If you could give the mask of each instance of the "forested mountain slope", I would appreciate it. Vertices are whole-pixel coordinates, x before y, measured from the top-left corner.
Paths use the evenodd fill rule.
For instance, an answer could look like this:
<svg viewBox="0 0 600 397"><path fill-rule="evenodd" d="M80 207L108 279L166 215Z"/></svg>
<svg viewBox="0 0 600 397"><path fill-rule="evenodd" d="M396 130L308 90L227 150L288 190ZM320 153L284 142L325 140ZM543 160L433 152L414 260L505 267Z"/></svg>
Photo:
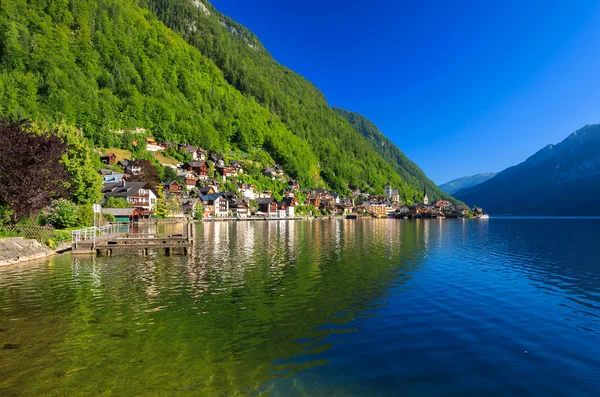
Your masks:
<svg viewBox="0 0 600 397"><path fill-rule="evenodd" d="M600 215L600 125L588 125L572 134L559 144L547 146L520 164L505 170L486 182L457 192L456 197L471 205L479 205L492 214L521 215Z"/></svg>
<svg viewBox="0 0 600 397"><path fill-rule="evenodd" d="M254 101L243 96L224 79L223 74L211 61L160 22L153 14L129 0L53 0L43 1L5 0L0 3L0 116L13 119L26 118L54 122L64 120L81 128L100 147L111 147L116 135L110 130L146 128L160 139L200 145L206 148L218 150L237 149L250 152L254 147L263 148L292 175L299 178L306 185L318 185L321 181L318 160L306 142L290 132L279 119Z"/></svg>
<svg viewBox="0 0 600 397"><path fill-rule="evenodd" d="M399 150L397 146L380 132L376 125L362 115L344 110L345 109L334 108L334 110L351 124L354 129L362 135L382 158L392 165L398 174L406 181L413 186L422 186L426 182L428 195L430 200L436 201L440 199L449 200L454 200L454 198L440 190L434 182L428 179L424 172L401 151Z"/></svg>
<svg viewBox="0 0 600 397"><path fill-rule="evenodd" d="M308 81L277 63L247 29L219 13L209 3L196 0L44 0L5 0L0 3L0 117L15 119L26 118L53 123L62 121L80 128L98 147L115 147L119 136L115 131L145 128L157 139L192 144L219 151L264 152L266 156L283 165L288 174L299 179L303 186L327 186L344 193L348 187L381 193L385 184L390 181L406 200L421 200L422 182L398 173L396 165L391 165L343 118L330 108L321 92Z"/></svg>
<svg viewBox="0 0 600 397"><path fill-rule="evenodd" d="M322 93L312 84L301 76L276 62L265 49L255 35L246 28L220 13L208 1L190 0L138 0L157 15L166 25L182 35L190 43L211 59L222 69L227 81L249 98L253 98L279 117L292 132L307 141L320 161L322 178L332 187L342 191L348 182L353 187L360 187L367 183L381 193L384 185L389 181L400 190L402 196L410 200L419 200L422 195L422 183L411 178L406 184L390 165L374 150L372 146L329 106Z"/></svg>

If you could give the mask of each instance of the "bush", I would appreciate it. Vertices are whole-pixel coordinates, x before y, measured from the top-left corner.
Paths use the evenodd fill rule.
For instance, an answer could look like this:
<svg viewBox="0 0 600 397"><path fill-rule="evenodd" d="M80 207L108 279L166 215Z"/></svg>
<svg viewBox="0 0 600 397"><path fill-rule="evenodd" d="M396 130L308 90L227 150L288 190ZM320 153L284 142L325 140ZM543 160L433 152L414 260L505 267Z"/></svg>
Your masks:
<svg viewBox="0 0 600 397"><path fill-rule="evenodd" d="M78 207L77 222L76 226L81 227L85 227L92 226L94 221L94 214L92 205L81 205Z"/></svg>
<svg viewBox="0 0 600 397"><path fill-rule="evenodd" d="M14 213L11 208L8 204L4 205L0 204L0 226L10 224L13 218Z"/></svg>
<svg viewBox="0 0 600 397"><path fill-rule="evenodd" d="M64 199L60 199L52 201L52 206L48 218L48 222L55 227L60 229L69 228L77 226L78 220L79 210L76 204L68 200Z"/></svg>
<svg viewBox="0 0 600 397"><path fill-rule="evenodd" d="M132 208L133 206L132 204L128 202L125 198L121 198L109 197L104 205L104 207L109 208Z"/></svg>

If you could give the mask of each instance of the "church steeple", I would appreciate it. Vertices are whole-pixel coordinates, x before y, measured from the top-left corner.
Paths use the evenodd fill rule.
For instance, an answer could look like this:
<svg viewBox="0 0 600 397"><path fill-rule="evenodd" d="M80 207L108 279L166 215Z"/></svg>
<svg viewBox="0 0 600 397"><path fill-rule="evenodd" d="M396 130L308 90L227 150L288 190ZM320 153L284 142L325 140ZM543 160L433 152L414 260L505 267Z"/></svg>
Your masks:
<svg viewBox="0 0 600 397"><path fill-rule="evenodd" d="M429 201L427 193L426 183L424 181L424 194L423 203L424 205L428 205L429 203Z"/></svg>

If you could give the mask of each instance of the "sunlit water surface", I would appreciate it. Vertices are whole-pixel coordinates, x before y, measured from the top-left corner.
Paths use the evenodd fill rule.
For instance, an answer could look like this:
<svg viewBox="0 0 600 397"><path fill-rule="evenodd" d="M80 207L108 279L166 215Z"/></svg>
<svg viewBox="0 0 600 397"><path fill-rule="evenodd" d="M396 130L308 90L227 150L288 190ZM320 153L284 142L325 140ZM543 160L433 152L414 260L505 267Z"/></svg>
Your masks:
<svg viewBox="0 0 600 397"><path fill-rule="evenodd" d="M196 244L191 256L156 252L147 257L135 254L96 258L65 256L0 269L0 396L8 396L462 396L596 396L600 390L600 219L492 219L468 221L451 220L399 221L395 220L216 223L196 225Z"/></svg>

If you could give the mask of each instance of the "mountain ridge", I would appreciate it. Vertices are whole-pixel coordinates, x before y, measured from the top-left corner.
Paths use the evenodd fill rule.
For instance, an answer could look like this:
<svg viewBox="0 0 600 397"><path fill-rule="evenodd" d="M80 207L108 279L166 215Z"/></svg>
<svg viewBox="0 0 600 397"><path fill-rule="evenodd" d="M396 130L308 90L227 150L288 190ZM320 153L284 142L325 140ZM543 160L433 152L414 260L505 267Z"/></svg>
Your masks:
<svg viewBox="0 0 600 397"><path fill-rule="evenodd" d="M461 177L439 185L439 188L443 191L449 194L453 194L463 189L477 185L482 183L494 177L497 173L492 172L488 173L481 173L470 176Z"/></svg>
<svg viewBox="0 0 600 397"><path fill-rule="evenodd" d="M600 215L600 211L598 207L600 194L600 124L585 126L571 134L558 144L547 145L521 163L506 169L493 178L481 184L457 192L455 196L469 204L483 207L492 214L503 215Z"/></svg>

